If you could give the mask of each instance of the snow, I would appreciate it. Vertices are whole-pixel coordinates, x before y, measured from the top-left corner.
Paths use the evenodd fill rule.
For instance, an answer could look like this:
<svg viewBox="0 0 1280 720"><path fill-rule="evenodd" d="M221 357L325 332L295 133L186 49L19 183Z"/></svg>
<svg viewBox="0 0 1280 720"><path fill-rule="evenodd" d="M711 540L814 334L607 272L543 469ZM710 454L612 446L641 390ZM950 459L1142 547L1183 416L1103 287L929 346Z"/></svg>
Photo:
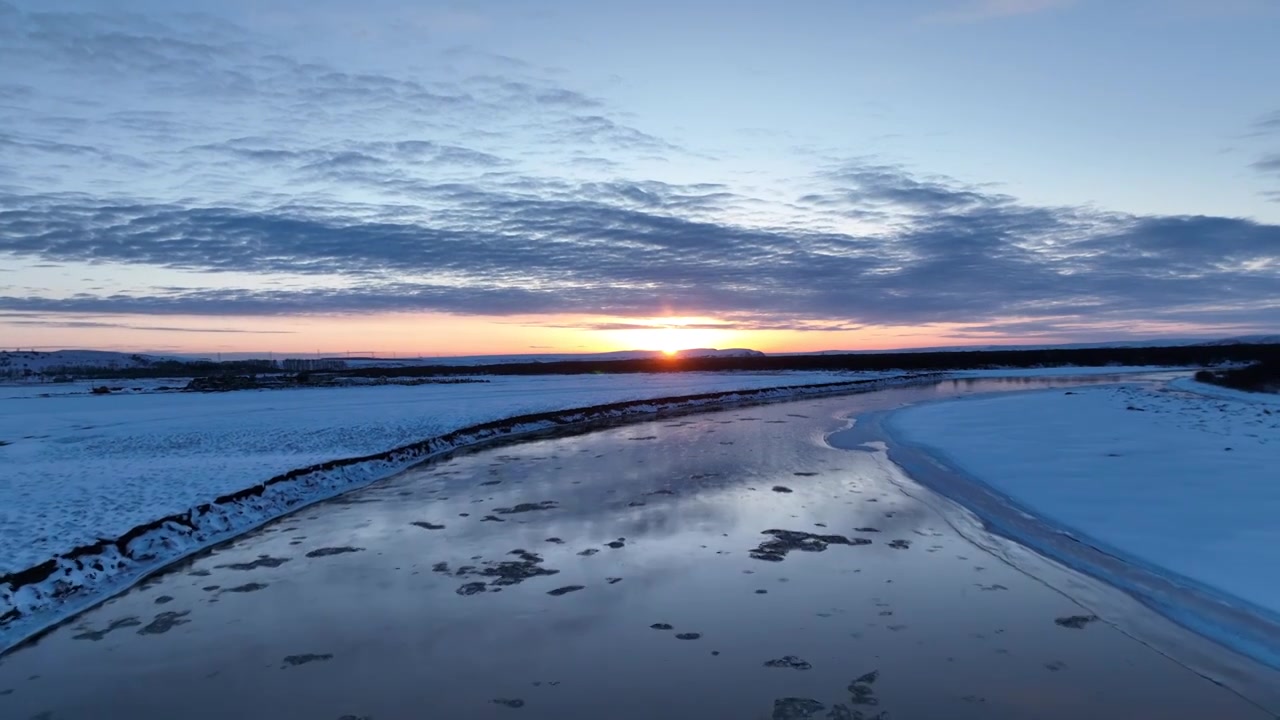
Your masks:
<svg viewBox="0 0 1280 720"><path fill-rule="evenodd" d="M41 373L64 368L99 367L108 368L134 368L145 367L155 362L175 359L166 357L88 350L60 350L51 352L35 351L0 351L0 378L20 378L29 373Z"/></svg>
<svg viewBox="0 0 1280 720"><path fill-rule="evenodd" d="M1165 366L1058 366L1039 368L993 368L977 370L948 371L949 376L959 378L1006 378L1029 377L1086 376L1139 374L1173 372L1187 369Z"/></svg>
<svg viewBox="0 0 1280 720"><path fill-rule="evenodd" d="M897 441L922 449L946 465L995 489L1014 504L1090 545L1235 608L1280 624L1280 546L1280 476L1277 472L1280 449L1280 398L1254 396L1202 385L1206 394L1187 392L1189 380L1177 380L1167 388L1151 385L1116 385L960 399L909 407L889 415L884 425ZM1234 638L1218 638L1230 646Z"/></svg>
<svg viewBox="0 0 1280 720"><path fill-rule="evenodd" d="M31 566L52 556L102 537L115 537L135 526L252 485L280 473L327 460L372 454L478 423L524 414L638 399L727 390L834 381L851 377L819 373L777 374L699 374L497 377L475 384L296 389L203 394L182 393L0 399L0 442L11 443L0 448L0 575Z"/></svg>
<svg viewBox="0 0 1280 720"><path fill-rule="evenodd" d="M1213 398L1266 406L1270 408L1280 408L1280 395L1238 390L1217 385L1199 382L1189 377L1176 379L1168 385L1172 388L1181 391Z"/></svg>
<svg viewBox="0 0 1280 720"><path fill-rule="evenodd" d="M32 398L68 395L87 395L95 387L108 386L114 394L148 393L166 390L182 390L190 382L190 378L148 378L144 379L78 380L63 382L26 382L0 383L0 401L15 398Z"/></svg>
<svg viewBox="0 0 1280 720"><path fill-rule="evenodd" d="M437 453L492 438L592 420L650 415L657 410L678 410L748 400L782 399L913 382L913 377L868 373L684 373L656 375L548 376L492 379L491 383L250 391L215 394L176 393L0 399L0 441L0 459L6 472L0 478L0 651L110 592L126 587L148 571L299 507L393 474ZM553 417L475 428L481 423L558 410ZM727 395L683 400L677 397L718 392ZM628 402L586 412L575 408ZM837 390L822 384L843 383Z"/></svg>
<svg viewBox="0 0 1280 720"><path fill-rule="evenodd" d="M1139 348L1194 346L1225 346L1243 344L1280 344L1280 335L1250 335L1224 338L1216 337L1159 337L1131 340L1104 342L997 345L959 345L861 350L834 350L782 353L773 353L777 355L883 354L957 352L990 352L1013 351Z"/></svg>

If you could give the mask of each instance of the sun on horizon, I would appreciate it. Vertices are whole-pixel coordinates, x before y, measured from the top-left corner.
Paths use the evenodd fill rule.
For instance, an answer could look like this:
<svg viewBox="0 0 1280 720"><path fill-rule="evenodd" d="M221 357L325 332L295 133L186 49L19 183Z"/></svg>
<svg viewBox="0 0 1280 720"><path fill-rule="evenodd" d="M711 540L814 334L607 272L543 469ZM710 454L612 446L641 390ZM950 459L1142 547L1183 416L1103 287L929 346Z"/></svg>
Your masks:
<svg viewBox="0 0 1280 720"><path fill-rule="evenodd" d="M611 344L629 349L659 351L670 358L680 351L695 348L714 348L731 346L741 333L728 328L718 328L715 321L704 318L663 318L655 321L638 323L631 327L604 331Z"/></svg>

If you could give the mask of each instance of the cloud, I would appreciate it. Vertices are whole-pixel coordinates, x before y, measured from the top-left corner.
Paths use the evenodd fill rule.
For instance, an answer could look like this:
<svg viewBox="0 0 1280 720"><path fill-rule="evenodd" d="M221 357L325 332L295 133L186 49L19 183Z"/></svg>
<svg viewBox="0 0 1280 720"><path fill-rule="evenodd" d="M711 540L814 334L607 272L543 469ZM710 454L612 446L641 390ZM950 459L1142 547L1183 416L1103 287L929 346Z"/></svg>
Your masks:
<svg viewBox="0 0 1280 720"><path fill-rule="evenodd" d="M0 84L0 101L8 102L12 101L27 100L35 96L35 89L29 86L8 84Z"/></svg>
<svg viewBox="0 0 1280 720"><path fill-rule="evenodd" d="M1253 127L1254 131L1251 136L1261 136L1280 133L1280 109L1263 116L1253 123Z"/></svg>
<svg viewBox="0 0 1280 720"><path fill-rule="evenodd" d="M225 334L295 334L295 331L283 330L254 330L231 328L199 328L176 326L143 325L130 323L80 320L31 319L31 315L24 313L0 313L0 325L32 326L58 328L85 329L89 328L126 329L144 331Z"/></svg>
<svg viewBox="0 0 1280 720"><path fill-rule="evenodd" d="M601 115L575 115L564 118L562 122L543 130L547 139L553 142L578 144L593 148L608 147L650 153L664 153L670 151L682 151L679 147L658 137L619 123Z"/></svg>
<svg viewBox="0 0 1280 720"><path fill-rule="evenodd" d="M672 177L708 177L678 141L630 125L626 114L524 62L467 48L447 50L423 43L423 69L359 70L304 59L242 28L207 18L18 11L0 3L0 65L10 70L0 91L7 118L0 145L7 161L0 190L0 256L30 264L65 263L96 269L116 265L207 274L187 287L148 287L89 282L55 291L5 289L0 310L76 316L40 320L99 323L85 314L276 316L428 311L499 317L552 313L639 319L673 315L716 317L734 329L838 330L947 322L1024 322L1066 329L1071 322L1280 324L1277 227L1238 218L1137 216L1088 208L1036 206L992 189L865 158L833 165L794 182L794 198L732 182L673 182ZM957 2L953 21L1047 11L1066 2ZM665 182L651 175L655 160L675 168ZM1275 172L1269 156L1256 169Z"/></svg>
<svg viewBox="0 0 1280 720"><path fill-rule="evenodd" d="M644 323L640 322L615 322L581 323L556 325L542 324L533 326L594 331L651 330L656 328L665 329L670 328L692 330L752 331L778 330L811 332L843 332L863 329L867 326L834 321L806 321L800 320L785 322L744 316L736 318L729 317L725 322L707 323L664 323L657 321Z"/></svg>
<svg viewBox="0 0 1280 720"><path fill-rule="evenodd" d="M507 192L458 183L438 186L425 196L445 209L383 221L299 205L261 211L222 207L103 203L86 196L0 197L0 250L31 261L112 262L193 270L317 276L311 288L175 288L135 294L0 297L0 308L16 311L220 315L272 315L423 311L496 316L567 313L638 318L674 314L721 317L741 328L799 329L998 321L1012 317L1088 319L1093 322L1211 321L1276 326L1280 315L1280 227L1232 217L1138 216L1087 209L1028 206L1008 196L937 177L920 178L901 168L851 163L815 178L827 187L810 195L814 222L771 227L730 222L737 206L751 201L717 186L636 182L578 185L515 179ZM819 230L821 218L861 206L889 207L892 220L865 234ZM363 279L355 285L331 286L331 276Z"/></svg>
<svg viewBox="0 0 1280 720"><path fill-rule="evenodd" d="M412 192L403 182L428 180L437 169L455 173L511 167L522 157L552 158L568 164L576 158L605 156L613 164L681 152L674 143L624 123L604 101L560 84L552 73L511 58L467 49L422 47L420 53L428 69L397 72L356 71L301 58L243 28L207 16L155 14L143 17L121 12L29 12L6 5L0 49L0 65L11 70L0 90L0 104L14 110L6 120L5 149L21 163L8 170L31 191L137 186L137 169L147 168L153 192L167 199L195 195L232 198L280 188L285 173L293 194L308 193L332 199L377 187L368 176L397 174L387 193ZM49 163L49 156L74 154L99 160L92 176L66 162ZM254 137L244 138L244 127L253 127Z"/></svg>
<svg viewBox="0 0 1280 720"><path fill-rule="evenodd" d="M1280 153L1276 153L1265 156L1252 164L1253 168L1261 172L1271 174L1280 174Z"/></svg>
<svg viewBox="0 0 1280 720"><path fill-rule="evenodd" d="M1280 111L1275 111L1260 118L1253 125L1254 130L1249 136L1255 138L1269 138L1280 134ZM1280 179L1280 152L1272 152L1264 155L1249 165L1252 169L1266 176L1273 178ZM1263 196L1275 202L1280 202L1280 191L1270 190L1262 192Z"/></svg>
<svg viewBox="0 0 1280 720"><path fill-rule="evenodd" d="M0 133L0 148L11 157L24 153L40 154L71 157L84 157L116 163L135 169L146 169L150 164L137 158L81 144L52 141L6 133Z"/></svg>
<svg viewBox="0 0 1280 720"><path fill-rule="evenodd" d="M951 0L956 7L936 12L926 16L927 20L937 22L971 22L1038 13L1067 7L1074 4L1077 0Z"/></svg>
<svg viewBox="0 0 1280 720"><path fill-rule="evenodd" d="M835 191L805 195L800 201L828 207L840 205L865 213L870 208L888 207L896 210L917 213L955 212L980 207L991 208L1012 203L1013 198L987 193L976 188L961 186L949 179L919 179L900 166L867 164L855 162L826 173L826 177L835 185Z"/></svg>

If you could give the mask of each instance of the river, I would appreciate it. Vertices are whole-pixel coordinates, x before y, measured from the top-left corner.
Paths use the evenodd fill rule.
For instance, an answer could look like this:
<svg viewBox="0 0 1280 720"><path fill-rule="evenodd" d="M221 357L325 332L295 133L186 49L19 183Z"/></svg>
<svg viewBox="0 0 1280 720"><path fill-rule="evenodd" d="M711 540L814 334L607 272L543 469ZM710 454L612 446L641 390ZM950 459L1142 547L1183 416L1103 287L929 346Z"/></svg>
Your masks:
<svg viewBox="0 0 1280 720"><path fill-rule="evenodd" d="M322 720L452 718L685 718L1102 719L1245 719L1273 717L1233 691L1206 679L1068 597L1071 582L1046 582L972 540L978 531L921 494L883 452L838 450L825 441L854 415L964 393L1033 389L1114 378L975 380L688 415L456 454L286 517L180 564L0 658L0 717L49 720L231 717Z"/></svg>

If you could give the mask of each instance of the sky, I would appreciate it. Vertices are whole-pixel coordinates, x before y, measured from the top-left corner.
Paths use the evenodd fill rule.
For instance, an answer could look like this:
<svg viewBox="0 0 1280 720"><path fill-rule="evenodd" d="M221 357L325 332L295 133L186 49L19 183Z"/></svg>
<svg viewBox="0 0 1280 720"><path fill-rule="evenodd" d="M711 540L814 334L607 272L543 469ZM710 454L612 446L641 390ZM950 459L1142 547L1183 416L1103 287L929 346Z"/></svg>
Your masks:
<svg viewBox="0 0 1280 720"><path fill-rule="evenodd" d="M729 347L782 351L1064 342L1280 333L1280 9L1275 0L655 0L649 3L389 0L0 0L0 349L80 347L135 351L439 355Z"/></svg>

